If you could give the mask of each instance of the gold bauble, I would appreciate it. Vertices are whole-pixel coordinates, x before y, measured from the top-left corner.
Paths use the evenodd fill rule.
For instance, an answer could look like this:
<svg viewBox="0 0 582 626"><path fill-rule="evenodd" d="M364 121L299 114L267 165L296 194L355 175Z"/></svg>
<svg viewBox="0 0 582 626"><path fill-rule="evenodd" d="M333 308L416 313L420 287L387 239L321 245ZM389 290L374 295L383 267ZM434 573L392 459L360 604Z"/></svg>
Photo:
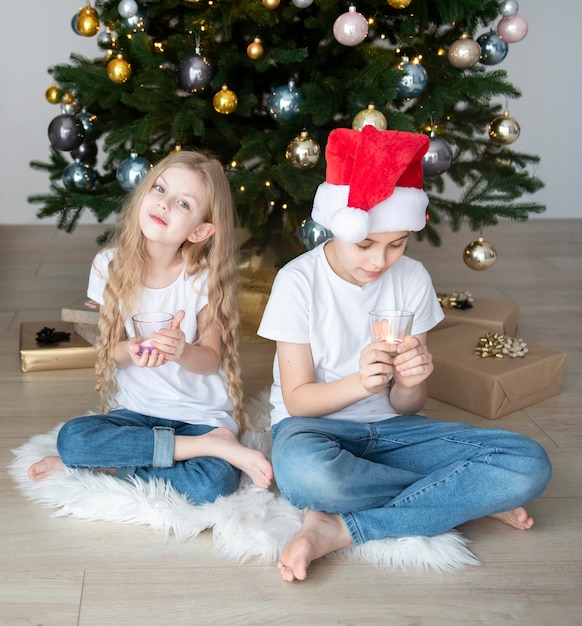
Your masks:
<svg viewBox="0 0 582 626"><path fill-rule="evenodd" d="M367 108L357 113L353 119L352 125L352 129L361 131L364 126L369 125L373 126L379 130L387 130L387 121L385 117L381 112L377 110L373 104L369 104Z"/></svg>
<svg viewBox="0 0 582 626"><path fill-rule="evenodd" d="M47 101L52 104L57 104L61 102L62 92L54 83L46 90L45 95Z"/></svg>
<svg viewBox="0 0 582 626"><path fill-rule="evenodd" d="M287 147L286 152L286 159L290 162L292 166L298 169L308 169L314 167L318 162L320 155L320 148L319 144L309 137L307 131L302 131L300 135L292 140Z"/></svg>
<svg viewBox="0 0 582 626"><path fill-rule="evenodd" d="M247 55L251 60L257 60L263 56L264 50L260 38L256 37L253 42L250 43L247 48Z"/></svg>
<svg viewBox="0 0 582 626"><path fill-rule="evenodd" d="M410 5L412 0L387 0L389 5L393 8L398 9L402 9L406 8Z"/></svg>
<svg viewBox="0 0 582 626"><path fill-rule="evenodd" d="M107 64L107 72L108 76L112 82L119 84L126 82L131 76L131 64L125 60L121 54L118 55Z"/></svg>
<svg viewBox="0 0 582 626"><path fill-rule="evenodd" d="M271 10L278 8L280 4L280 0L262 0L263 5L266 9Z"/></svg>
<svg viewBox="0 0 582 626"><path fill-rule="evenodd" d="M63 104L69 104L75 101L75 97L73 93L69 91L67 91L62 95L61 102Z"/></svg>
<svg viewBox="0 0 582 626"><path fill-rule="evenodd" d="M477 240L472 242L466 246L463 255L463 259L466 265L473 270L480 271L488 269L495 263L497 256L496 250L491 244L487 242L480 236Z"/></svg>
<svg viewBox="0 0 582 626"><path fill-rule="evenodd" d="M460 39L455 41L450 46L447 54L449 62L455 67L461 69L466 69L474 66L479 60L482 53L481 45L474 40L470 38L467 34L463 34Z"/></svg>
<svg viewBox="0 0 582 626"><path fill-rule="evenodd" d="M237 108L238 100L235 92L228 89L227 85L223 85L220 91L215 94L213 98L213 106L218 113L225 114L230 114Z"/></svg>
<svg viewBox="0 0 582 626"><path fill-rule="evenodd" d="M78 33L83 36L90 37L96 35L100 28L98 12L88 4L79 11L76 25Z"/></svg>
<svg viewBox="0 0 582 626"><path fill-rule="evenodd" d="M491 141L499 145L508 145L514 142L519 137L520 131L520 126L518 122L508 114L506 110L503 116L495 118L489 125L489 134Z"/></svg>

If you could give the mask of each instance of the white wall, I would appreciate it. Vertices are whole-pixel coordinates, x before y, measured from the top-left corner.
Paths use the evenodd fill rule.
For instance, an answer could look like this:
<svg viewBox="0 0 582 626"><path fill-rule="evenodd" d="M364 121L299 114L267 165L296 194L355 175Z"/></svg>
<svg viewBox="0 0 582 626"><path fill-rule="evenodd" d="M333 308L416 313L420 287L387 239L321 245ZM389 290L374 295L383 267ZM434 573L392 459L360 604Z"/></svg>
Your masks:
<svg viewBox="0 0 582 626"><path fill-rule="evenodd" d="M523 91L523 98L509 103L509 112L521 124L521 135L512 147L522 152L540 155L542 160L536 174L547 184L545 188L530 198L546 205L548 210L540 217L551 218L582 217L577 184L582 172L582 152L579 127L582 90L579 67L579 32L582 25L582 4L577 0L563 0L552 8L548 3L520 0L520 12L529 22L529 32L525 39L510 46L507 58L494 69L507 69L511 81ZM0 112L0 224L24 224L38 222L34 212L39 208L28 204L26 198L30 193L42 193L48 190L48 178L45 173L31 170L28 165L31 159L45 160L50 152L47 129L52 118L60 113L60 106L47 103L44 93L53 81L47 68L59 63L68 63L70 52L77 52L92 59L102 55L95 38L85 38L75 34L71 27L72 16L84 5L84 0L27 0L25 13L35 18L24 20L22 5L12 2L3 7L4 26L0 43L0 56L2 60ZM87 213L84 222L90 223L95 220Z"/></svg>

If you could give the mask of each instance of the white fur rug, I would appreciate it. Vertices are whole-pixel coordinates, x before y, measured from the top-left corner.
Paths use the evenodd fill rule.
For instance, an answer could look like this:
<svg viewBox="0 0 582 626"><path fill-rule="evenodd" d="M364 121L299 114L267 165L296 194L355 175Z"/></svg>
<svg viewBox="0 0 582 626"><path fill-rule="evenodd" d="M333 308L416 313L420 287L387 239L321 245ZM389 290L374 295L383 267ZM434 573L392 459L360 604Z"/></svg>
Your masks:
<svg viewBox="0 0 582 626"><path fill-rule="evenodd" d="M25 497L44 506L58 509L52 515L130 524L142 524L182 541L193 538L206 529L212 528L214 545L220 555L226 559L242 562L255 557L267 562L276 562L281 551L298 531L302 520L302 512L288 503L273 486L270 490L259 490L245 474L236 493L210 504L193 505L162 481L145 482L137 479L129 483L104 474L93 473L87 470L69 470L55 473L40 481L30 481L27 476L28 466L45 456L56 454L56 438L60 425L46 434L37 435L13 451L15 458L8 467L8 471ZM384 539L350 547L337 553L337 557L354 560L365 559L386 570L405 569L451 572L480 563L467 546L468 540L455 530L435 537L417 536ZM269 401L265 392L250 403L248 408L258 426L268 426ZM267 427L265 432L246 433L242 443L270 455L271 435Z"/></svg>

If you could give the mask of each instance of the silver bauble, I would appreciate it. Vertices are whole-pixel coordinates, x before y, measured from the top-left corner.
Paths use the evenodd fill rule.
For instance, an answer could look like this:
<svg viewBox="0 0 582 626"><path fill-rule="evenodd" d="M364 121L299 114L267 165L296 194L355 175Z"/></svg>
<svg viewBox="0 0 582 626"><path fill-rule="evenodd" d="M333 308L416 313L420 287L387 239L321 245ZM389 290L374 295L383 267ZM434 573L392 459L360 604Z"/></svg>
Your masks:
<svg viewBox="0 0 582 626"><path fill-rule="evenodd" d="M428 80L428 75L424 67L418 62L411 62L405 59L397 68L405 72L397 86L397 95L401 98L415 98L422 94L426 87Z"/></svg>
<svg viewBox="0 0 582 626"><path fill-rule="evenodd" d="M180 63L178 69L178 82L181 88L192 93L203 92L209 84L214 74L214 70L207 58L198 53L185 57Z"/></svg>
<svg viewBox="0 0 582 626"><path fill-rule="evenodd" d="M137 14L139 8L138 3L134 0L120 0L118 7L118 12L120 16L124 18L128 18L132 17Z"/></svg>
<svg viewBox="0 0 582 626"><path fill-rule="evenodd" d="M481 48L481 54L479 62L484 65L490 66L495 65L504 60L508 52L508 44L500 38L498 34L493 29L477 38L477 42Z"/></svg>
<svg viewBox="0 0 582 626"><path fill-rule="evenodd" d="M290 80L287 85L283 85L274 89L269 96L267 102L267 109L270 116L274 119L278 121L288 120L293 118L299 113L300 107L305 98L303 94L295 85L294 81Z"/></svg>
<svg viewBox="0 0 582 626"><path fill-rule="evenodd" d="M495 248L489 243L485 241L482 236L477 239L466 246L463 255L463 260L468 267L476 271L480 271L488 269L495 263L497 255Z"/></svg>
<svg viewBox="0 0 582 626"><path fill-rule="evenodd" d="M453 158L453 152L449 143L443 138L431 135L429 147L422 159L422 165L424 176L428 177L440 175L450 168Z"/></svg>
<svg viewBox="0 0 582 626"><path fill-rule="evenodd" d="M320 155L320 148L319 144L309 137L307 131L303 131L299 136L294 138L287 147L286 152L286 159L290 162L292 166L298 169L309 169L313 167L318 163Z"/></svg>
<svg viewBox="0 0 582 626"><path fill-rule="evenodd" d="M519 7L517 0L502 0L499 4L498 10L501 16L506 17L511 17L518 13Z"/></svg>
<svg viewBox="0 0 582 626"><path fill-rule="evenodd" d="M309 7L313 2L313 0L292 0L292 4L298 8L301 9Z"/></svg>

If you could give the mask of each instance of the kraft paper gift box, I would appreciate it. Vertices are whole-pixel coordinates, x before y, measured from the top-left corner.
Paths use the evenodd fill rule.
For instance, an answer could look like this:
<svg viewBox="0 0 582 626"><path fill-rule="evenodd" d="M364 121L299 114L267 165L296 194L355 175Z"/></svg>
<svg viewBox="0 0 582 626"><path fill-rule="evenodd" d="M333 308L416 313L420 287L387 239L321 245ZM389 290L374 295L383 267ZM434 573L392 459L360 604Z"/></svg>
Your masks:
<svg viewBox="0 0 582 626"><path fill-rule="evenodd" d="M60 321L50 321L48 322L30 322L22 323L20 329L20 348L21 368L23 372L91 368L95 366L97 350L86 340L75 332L73 323ZM36 340L38 332L45 327L54 328L56 332L70 332L70 339L51 344L39 344Z"/></svg>
<svg viewBox="0 0 582 626"><path fill-rule="evenodd" d="M434 370L427 382L430 397L464 409L493 420L560 393L562 382L565 354L556 350L528 343L528 353L523 357L484 358L474 352L481 338L491 331L467 324L460 324L428 333L428 347L433 356Z"/></svg>
<svg viewBox="0 0 582 626"><path fill-rule="evenodd" d="M473 306L467 309L449 308L443 308L445 318L435 327L434 331L441 330L456 324L471 324L484 329L488 332L504 334L510 337L515 337L517 333L519 310L518 304L510 300L499 300L474 298Z"/></svg>

